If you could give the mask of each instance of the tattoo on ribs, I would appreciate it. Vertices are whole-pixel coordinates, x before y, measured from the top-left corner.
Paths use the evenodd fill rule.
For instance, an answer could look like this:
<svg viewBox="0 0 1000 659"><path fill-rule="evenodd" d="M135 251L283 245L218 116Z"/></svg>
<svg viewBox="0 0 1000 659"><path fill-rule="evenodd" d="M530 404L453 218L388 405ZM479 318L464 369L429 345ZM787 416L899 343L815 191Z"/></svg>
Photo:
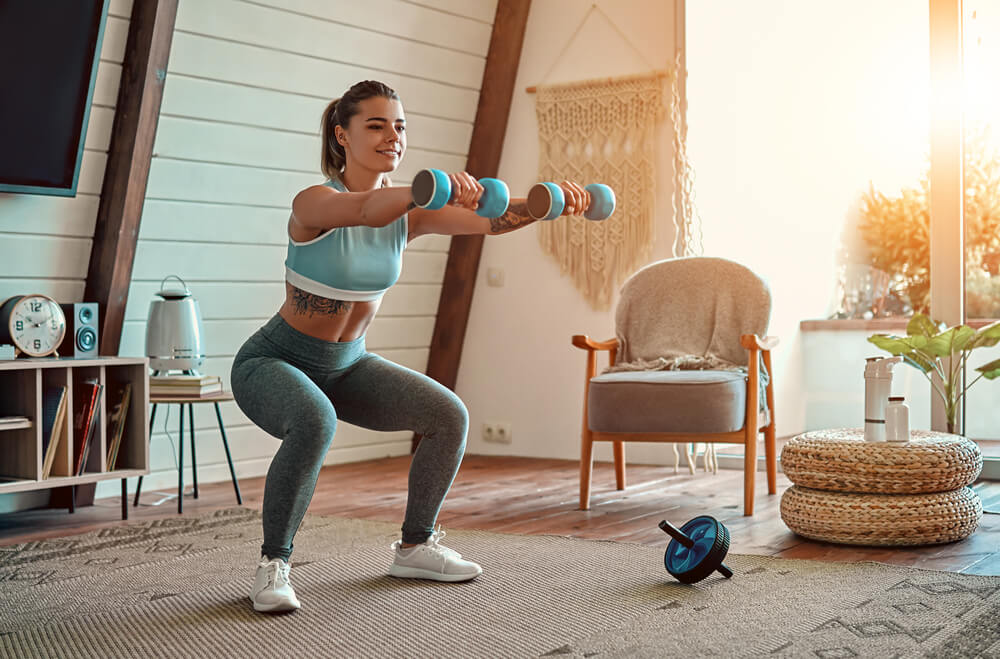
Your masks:
<svg viewBox="0 0 1000 659"><path fill-rule="evenodd" d="M503 216L490 219L491 232L495 233L515 229L535 221L530 215L526 203L518 203L511 205Z"/></svg>
<svg viewBox="0 0 1000 659"><path fill-rule="evenodd" d="M293 288L293 303L297 313L308 313L310 317L316 314L327 315L336 315L350 310L354 306L352 302L326 298L309 293L297 288Z"/></svg>

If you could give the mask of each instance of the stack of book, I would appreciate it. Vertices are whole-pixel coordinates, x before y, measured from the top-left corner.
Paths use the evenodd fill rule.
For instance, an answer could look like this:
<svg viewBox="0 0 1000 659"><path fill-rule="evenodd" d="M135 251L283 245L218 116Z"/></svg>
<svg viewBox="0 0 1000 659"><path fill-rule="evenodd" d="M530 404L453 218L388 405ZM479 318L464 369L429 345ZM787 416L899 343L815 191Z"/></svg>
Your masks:
<svg viewBox="0 0 1000 659"><path fill-rule="evenodd" d="M92 445L98 435L96 431L100 417L98 413L100 406L100 400L104 390L104 385L99 383L96 379L85 379L78 388L74 388L74 441L73 474L82 476L86 470ZM100 465L94 471L100 472Z"/></svg>
<svg viewBox="0 0 1000 659"><path fill-rule="evenodd" d="M151 376L149 380L149 393L151 397L162 398L195 398L216 396L223 392L221 377L206 375L164 375L162 376Z"/></svg>
<svg viewBox="0 0 1000 659"><path fill-rule="evenodd" d="M111 471L115 469L118 455L126 427L126 422L131 399L131 383L125 383L118 391L117 401L109 415L107 456L106 471Z"/></svg>
<svg viewBox="0 0 1000 659"><path fill-rule="evenodd" d="M68 441L67 406L67 386L46 387L43 395L42 424L42 449L43 461L42 480L50 477L51 472L57 450L61 443Z"/></svg>

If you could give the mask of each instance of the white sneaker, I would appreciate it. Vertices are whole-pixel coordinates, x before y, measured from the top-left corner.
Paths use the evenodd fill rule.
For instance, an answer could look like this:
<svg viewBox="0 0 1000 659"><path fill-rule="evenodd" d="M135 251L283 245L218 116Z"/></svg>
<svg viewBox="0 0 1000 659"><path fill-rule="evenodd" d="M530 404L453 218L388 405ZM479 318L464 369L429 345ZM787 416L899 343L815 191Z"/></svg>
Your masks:
<svg viewBox="0 0 1000 659"><path fill-rule="evenodd" d="M449 582L459 582L473 579L482 573L482 568L476 563L462 559L460 553L439 544L446 534L440 527L424 543L408 548L403 549L401 541L396 541L392 546L395 551L394 561L388 572L391 576L403 578L418 578Z"/></svg>
<svg viewBox="0 0 1000 659"><path fill-rule="evenodd" d="M269 560L263 556L257 567L254 584L250 596L255 610L265 612L280 612L298 609L301 605L294 592L289 579L290 573L290 567L287 562L279 558Z"/></svg>

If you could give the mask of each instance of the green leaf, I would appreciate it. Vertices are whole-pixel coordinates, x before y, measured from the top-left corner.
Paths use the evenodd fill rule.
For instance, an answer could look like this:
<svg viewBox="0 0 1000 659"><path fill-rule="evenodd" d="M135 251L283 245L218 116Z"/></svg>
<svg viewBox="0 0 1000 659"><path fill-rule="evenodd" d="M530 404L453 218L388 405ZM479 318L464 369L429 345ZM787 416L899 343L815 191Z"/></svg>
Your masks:
<svg viewBox="0 0 1000 659"><path fill-rule="evenodd" d="M903 356L904 362L905 363L918 369L925 374L935 369L933 363L922 356L918 353L914 352Z"/></svg>
<svg viewBox="0 0 1000 659"><path fill-rule="evenodd" d="M892 335L880 334L875 334L867 339L879 348L888 352L892 355L902 355L913 351L914 347L912 346L908 337L900 337Z"/></svg>
<svg viewBox="0 0 1000 659"><path fill-rule="evenodd" d="M909 336L922 336L931 337L938 333L939 329L929 317L923 314L917 313L911 319L907 325L906 331Z"/></svg>
<svg viewBox="0 0 1000 659"><path fill-rule="evenodd" d="M1000 359L998 359L978 367L974 370L981 372L986 379L992 380L1000 376Z"/></svg>
<svg viewBox="0 0 1000 659"><path fill-rule="evenodd" d="M964 346L963 350L970 351L979 347L991 347L1000 342L1000 321L997 321L981 328L976 332L974 337Z"/></svg>
<svg viewBox="0 0 1000 659"><path fill-rule="evenodd" d="M969 327L963 325L950 328L930 338L922 349L931 355L936 357L947 358L951 357L955 352L961 349L959 346L965 346L975 334L975 330Z"/></svg>

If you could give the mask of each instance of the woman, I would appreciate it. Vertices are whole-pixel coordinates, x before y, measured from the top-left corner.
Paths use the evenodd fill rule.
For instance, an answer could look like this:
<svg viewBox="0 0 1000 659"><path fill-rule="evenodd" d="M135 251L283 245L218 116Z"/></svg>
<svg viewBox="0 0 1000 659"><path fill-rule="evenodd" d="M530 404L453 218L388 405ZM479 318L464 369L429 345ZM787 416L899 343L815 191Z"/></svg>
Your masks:
<svg viewBox="0 0 1000 659"><path fill-rule="evenodd" d="M423 234L502 234L532 223L523 199L514 199L504 217L487 220L473 213L484 188L465 171L450 175L454 193L450 206L432 212L414 207L410 187L390 187L387 175L398 167L406 148L405 119L398 95L382 83L365 80L328 106L322 120L322 168L329 181L301 190L294 199L288 224L289 247L286 262L286 299L276 315L244 343L234 361L230 380L237 404L254 423L282 442L267 472L263 505L263 545L250 597L257 611L287 611L300 607L289 580L292 540L308 507L322 465L340 420L377 431L411 430L423 435L410 466L406 512L389 575L452 582L473 579L482 572L481 567L440 544L445 532L433 528L463 456L468 425L467 409L454 393L431 378L365 351L365 334L385 292L399 277L403 250L409 241ZM566 182L566 215L588 207L589 195L578 184Z"/></svg>

